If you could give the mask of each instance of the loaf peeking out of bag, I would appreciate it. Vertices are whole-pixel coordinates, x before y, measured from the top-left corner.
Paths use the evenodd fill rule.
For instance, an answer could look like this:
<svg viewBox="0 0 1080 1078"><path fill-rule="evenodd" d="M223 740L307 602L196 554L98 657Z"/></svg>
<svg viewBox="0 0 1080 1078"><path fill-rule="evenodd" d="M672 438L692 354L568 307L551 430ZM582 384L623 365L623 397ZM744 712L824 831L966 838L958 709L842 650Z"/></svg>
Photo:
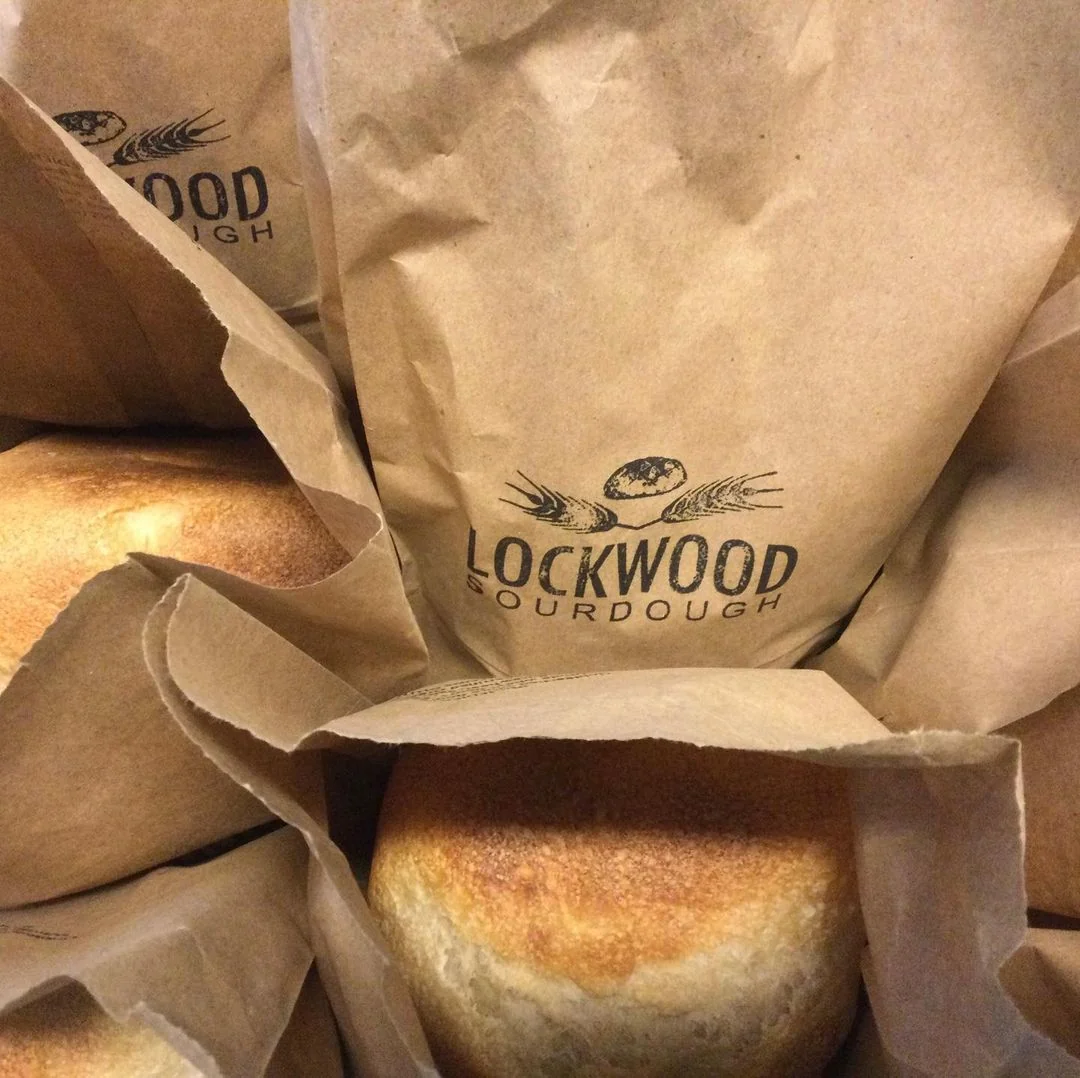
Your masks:
<svg viewBox="0 0 1080 1078"><path fill-rule="evenodd" d="M149 1075L153 1078L200 1078L200 1071L176 1053L174 1049L144 1026L115 1023L80 989L69 987L33 1003L0 1020L0 1065L11 1068L11 1074L38 1078L53 1074L79 1074L88 1078L106 1078L110 1075Z"/></svg>
<svg viewBox="0 0 1080 1078"><path fill-rule="evenodd" d="M143 12L115 0L90 0L74 7L63 0L15 0L0 39L0 72L188 235L223 262L261 298L291 320L315 317L315 267L299 168L291 85L287 2L185 4L169 0Z"/></svg>
<svg viewBox="0 0 1080 1078"><path fill-rule="evenodd" d="M972 0L861 9L806 3L533 4L507 11L465 0L405 9L393 1L300 0L295 9L298 100L315 195L331 200L317 215L326 291L329 339L340 350L345 328L382 500L439 618L494 673L546 673L666 665L793 665L856 604L948 457L1054 267L1080 213L1080 127L1075 123L1077 11L1007 2L988 12Z"/></svg>
<svg viewBox="0 0 1080 1078"><path fill-rule="evenodd" d="M574 742L524 740L457 748L405 748L383 803L369 899L406 976L443 1075L500 1078L580 1073L809 1076L820 1074L852 1023L862 942L844 772L797 761L657 742Z"/></svg>
<svg viewBox="0 0 1080 1078"><path fill-rule="evenodd" d="M324 988L314 968L306 903L307 848L295 830L279 828L267 834L229 841L226 852L209 851L142 876L47 904L5 910L0 938L0 1074L10 1078L342 1078L340 1045Z"/></svg>
<svg viewBox="0 0 1080 1078"><path fill-rule="evenodd" d="M12 675L21 657L91 576L123 561L132 550L212 565L271 587L296 587L322 580L347 562L348 555L327 531L268 446L259 436L112 435L70 432L38 436L0 455L0 685Z"/></svg>
<svg viewBox="0 0 1080 1078"><path fill-rule="evenodd" d="M229 779L174 724L146 665L142 634L147 620L177 577L193 573L272 628L273 633L313 653L368 699L393 695L423 668L425 655L379 506L328 363L220 264L184 236L112 171L61 131L11 86L0 79L0 256L7 269L5 303L0 304L0 537L0 656L11 679L0 695L4 745L0 765L0 907L27 906L109 883L261 824L269 812L248 790ZM40 435L40 424L124 429L125 433L58 433ZM242 653L243 635L229 637L227 648ZM259 434L210 433L256 427Z"/></svg>

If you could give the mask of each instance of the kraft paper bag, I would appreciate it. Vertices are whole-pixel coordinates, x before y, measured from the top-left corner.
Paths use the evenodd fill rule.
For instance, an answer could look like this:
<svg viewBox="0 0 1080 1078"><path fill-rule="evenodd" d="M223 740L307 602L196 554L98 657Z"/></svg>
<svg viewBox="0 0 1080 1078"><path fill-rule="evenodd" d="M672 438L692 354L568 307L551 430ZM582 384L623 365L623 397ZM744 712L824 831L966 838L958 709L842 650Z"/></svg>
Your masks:
<svg viewBox="0 0 1080 1078"><path fill-rule="evenodd" d="M1069 1049L1075 1056L1080 1057L1080 933L1080 926L1075 924L1068 929L1030 928L1026 934L1023 944L1011 957L1002 972L1002 978L1021 1010L1031 1023Z"/></svg>
<svg viewBox="0 0 1080 1078"><path fill-rule="evenodd" d="M141 637L143 623L160 598L163 587L147 570L131 563L98 577L85 587L42 640L0 696L0 890L0 908L20 906L108 883L265 822L269 814L256 798L222 774L172 723L142 660Z"/></svg>
<svg viewBox="0 0 1080 1078"><path fill-rule="evenodd" d="M36 645L0 696L0 870L0 908L27 904L90 888L148 868L265 821L268 811L246 790L226 777L174 726L147 670L140 645L144 622L174 577L167 572L194 571L248 606L284 635L305 638L330 663L336 657L369 692L349 688L357 702L382 697L393 683L402 684L400 655L391 636L380 649L378 617L367 623L339 614L342 630L304 618L306 609L335 599L346 610L348 568L334 578L335 588L310 587L281 595L206 568L145 557L146 564L130 560L88 582Z"/></svg>
<svg viewBox="0 0 1080 1078"><path fill-rule="evenodd" d="M318 821L308 748L333 746L357 757L360 774L378 775L386 747L411 742L454 745L516 737L615 738L657 737L735 749L779 752L849 770L863 912L869 937L863 972L883 1049L907 1078L934 1075L1079 1075L1080 1061L1024 1019L998 979L998 969L1025 941L1018 747L1009 738L945 731L892 734L820 672L686 669L446 683L359 710L347 686L196 579L179 579L147 620L143 647L161 693L178 723L220 766L261 798L270 810L303 832L314 855L310 896L319 969L359 1072L372 1076L435 1075L409 1000L343 856ZM236 679L229 670L239 660L250 676Z"/></svg>
<svg viewBox="0 0 1080 1078"><path fill-rule="evenodd" d="M0 314L0 413L8 424L18 421L130 427L160 422L215 427L256 424L330 531L353 558L349 568L313 588L268 598L271 589L252 589L248 600L268 606L299 607L317 637L352 636L329 665L373 696L387 695L424 668L424 648L406 599L398 559L383 522L380 503L349 425L348 414L327 361L212 258L193 244L11 87L0 82L0 254L11 269ZM332 643L314 646L325 662Z"/></svg>
<svg viewBox="0 0 1080 1078"><path fill-rule="evenodd" d="M815 661L893 729L923 726L992 730L1036 712L1080 681L1080 492L1080 424L1076 422L1080 400L1080 278L1040 306L1017 341L985 401L941 477L836 644Z"/></svg>
<svg viewBox="0 0 1080 1078"><path fill-rule="evenodd" d="M64 0L7 0L0 29L0 75L17 86L124 181L233 272L271 307L293 320L312 316L316 302L316 272L300 175L291 83L287 0L201 3L196 9L180 0L165 0L145 9L120 0L94 0L74 6Z"/></svg>
<svg viewBox="0 0 1080 1078"><path fill-rule="evenodd" d="M319 980L313 970L306 909L307 853L302 839L288 828L282 829L194 867L165 867L141 878L61 901L0 913L0 1027L19 1023L19 1009L28 1004L47 1017L49 995L57 991L71 994L78 985L115 1021L147 1027L209 1078L339 1078L343 1074L338 1036Z"/></svg>
<svg viewBox="0 0 1080 1078"><path fill-rule="evenodd" d="M1080 741L1080 557L1080 424L1080 282L1077 278L1040 306L1025 328L953 458L838 641L813 663L834 676L888 726L897 730L927 727L1004 731L1022 741L1027 833L1026 854L1029 900L1033 907L1080 916L1080 822L1075 809Z"/></svg>
<svg viewBox="0 0 1080 1078"><path fill-rule="evenodd" d="M1045 708L1005 728L1007 734L1021 742L1026 806L1026 870L1029 905L1064 916L1080 917L1080 820L1077 808L1077 791L1080 787L1080 690L1080 685L1060 696ZM1080 993L1079 976L1075 983Z"/></svg>
<svg viewBox="0 0 1080 1078"><path fill-rule="evenodd" d="M0 698L0 906L22 905L104 884L250 827L267 817L262 805L226 778L175 729L146 670L139 644L142 622L162 591L181 573L194 571L351 683L365 699L383 699L415 683L426 662L422 639L408 605L398 562L330 367L255 296L8 85L0 82L0 255L6 268L0 326L0 447L8 448L41 428L39 421L128 427L156 421L222 426L254 421L348 557L348 564L326 579L294 590L266 588L212 569L147 558L91 582L27 656Z"/></svg>
<svg viewBox="0 0 1080 1078"><path fill-rule="evenodd" d="M1073 4L892 4L549 2L503 7L471 0L413 4L391 1L297 0L291 13L299 120L330 350L343 362L346 336L381 496L438 620L494 674L543 674L670 665L786 666L806 656L857 603L937 477L1050 276L1080 214L1080 76L1073 61L1080 41L1080 13Z"/></svg>

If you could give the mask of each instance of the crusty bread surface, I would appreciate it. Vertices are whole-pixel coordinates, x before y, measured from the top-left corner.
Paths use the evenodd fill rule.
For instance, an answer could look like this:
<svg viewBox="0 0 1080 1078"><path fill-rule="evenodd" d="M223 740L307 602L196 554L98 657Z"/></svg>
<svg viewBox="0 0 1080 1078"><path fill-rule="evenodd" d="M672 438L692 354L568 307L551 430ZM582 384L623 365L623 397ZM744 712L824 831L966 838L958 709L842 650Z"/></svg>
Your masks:
<svg viewBox="0 0 1080 1078"><path fill-rule="evenodd" d="M252 435L155 437L74 432L38 436L0 454L0 686L13 672L20 659L89 577L122 561L128 552L147 552L210 565L269 586L294 587L320 580L344 564L348 555L326 530L264 440Z"/></svg>
<svg viewBox="0 0 1080 1078"><path fill-rule="evenodd" d="M81 987L69 986L24 1006L0 1019L0 1078L201 1078L201 1072L146 1026L136 1023L121 1024L112 1020Z"/></svg>
<svg viewBox="0 0 1080 1078"><path fill-rule="evenodd" d="M862 942L843 772L762 754L703 750L659 741L571 742L517 740L457 749L416 746L403 749L384 800L368 898L406 977L445 1078L638 1078L792 1078L819 1074L851 1025Z"/></svg>

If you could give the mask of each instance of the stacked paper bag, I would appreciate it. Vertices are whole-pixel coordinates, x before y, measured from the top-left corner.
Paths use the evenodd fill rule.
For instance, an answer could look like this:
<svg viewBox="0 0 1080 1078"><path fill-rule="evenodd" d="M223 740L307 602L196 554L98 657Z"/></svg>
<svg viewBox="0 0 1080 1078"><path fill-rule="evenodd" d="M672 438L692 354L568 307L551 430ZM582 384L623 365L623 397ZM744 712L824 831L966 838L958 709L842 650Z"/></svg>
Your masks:
<svg viewBox="0 0 1080 1078"><path fill-rule="evenodd" d="M9 1066L29 1067L41 1048L30 1038L25 1001L37 997L39 1032L55 1020L56 990L70 998L76 991L65 983L81 984L112 1021L144 1027L164 1043L159 1051L165 1059L175 1052L192 1063L186 1074L268 1075L277 1078L302 1078L315 1074L336 1078L343 1074L338 1035L319 979L313 968L311 943L303 928L307 919L304 900L307 857L302 839L287 829L254 840L229 853L191 867L164 867L134 880L28 909L4 912L2 1005L18 1007L0 1027L0 1057ZM85 1047L76 1027L68 1067L86 1066ZM129 1074L149 1065L145 1057L135 1055Z"/></svg>
<svg viewBox="0 0 1080 1078"><path fill-rule="evenodd" d="M0 317L0 450L54 427L253 429L265 437L348 559L330 578L285 591L144 551L89 581L28 653L0 697L0 1011L17 1035L73 981L113 1020L148 1030L203 1076L437 1075L416 1008L363 896L380 793L396 745L469 745L520 738L665 741L795 757L848 775L866 945L859 1021L828 1073L849 1078L1080 1076L1080 947L1069 919L1080 916L1072 744L1080 737L1075 404L1080 386L1080 281L1039 298L1080 216L1080 158L1072 56L1080 24L1068 6L838 12L820 6L532 4L510 14L465 1L417 8L298 0L292 12L301 144L334 362L354 372L392 540L330 365L204 251L11 87L0 84L0 249L6 269Z"/></svg>
<svg viewBox="0 0 1080 1078"><path fill-rule="evenodd" d="M1080 215L1080 140L1076 135L1075 18L1065 5L999 5L991 16L970 0L868 11L812 3L528 4L511 14L474 0L428 5L297 0L292 11L300 120L331 354L352 365L386 517L438 620L492 674L546 674L667 665L793 666L831 637L864 592L939 474L1038 298Z"/></svg>
<svg viewBox="0 0 1080 1078"><path fill-rule="evenodd" d="M1029 321L972 424L924 506L902 538L844 634L815 664L835 677L893 730L925 728L997 731L1018 739L1022 748L1027 896L1032 908L1060 916L1049 919L1037 914L1021 948L1010 960L1002 976L1027 1017L1075 1052L1080 998L1080 933L1074 920L1079 916L1080 829L1076 807L1077 745L1080 734L1080 620L1080 505L1077 501L1080 453L1075 407L1080 393L1080 279L1074 280L1042 304Z"/></svg>
<svg viewBox="0 0 1080 1078"><path fill-rule="evenodd" d="M301 992L313 956L303 842L284 831L192 868L170 867L126 883L124 879L262 825L272 814L257 798L222 774L171 720L143 660L141 637L147 617L175 577L194 572L310 651L373 700L394 694L423 670L424 648L407 605L396 559L327 362L246 289L8 85L0 86L0 185L4 223L0 230L6 272L0 395L5 449L55 424L125 428L184 426L258 428L349 557L329 579L287 591L261 586L216 570L161 559L130 560L90 582L24 658L0 697L4 742L0 817L0 904L7 909L1 936L4 1005L12 1006L69 978L83 984L112 1017L146 1022L205 1074L324 1073L320 1060L337 1058L337 1034L321 1012L319 982ZM293 1014L304 1029L286 1035ZM313 757L312 788L322 780Z"/></svg>
<svg viewBox="0 0 1080 1078"><path fill-rule="evenodd" d="M61 0L12 0L6 7L0 42L0 72L181 230L207 250L300 331L318 341L316 274L299 163L291 88L287 0L202 4L196 13L179 0L156 4L152 13L138 15L122 0L97 0L74 8Z"/></svg>

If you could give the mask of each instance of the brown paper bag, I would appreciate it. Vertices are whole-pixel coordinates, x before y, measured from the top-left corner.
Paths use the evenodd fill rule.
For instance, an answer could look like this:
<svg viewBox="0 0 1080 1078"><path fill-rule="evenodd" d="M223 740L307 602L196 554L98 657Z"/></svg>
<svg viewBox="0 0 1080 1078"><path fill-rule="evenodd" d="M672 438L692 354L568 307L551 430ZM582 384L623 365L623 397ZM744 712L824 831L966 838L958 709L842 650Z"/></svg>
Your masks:
<svg viewBox="0 0 1080 1078"><path fill-rule="evenodd" d="M1077 686L1080 681L1080 488L1080 424L1080 282L1077 278L1041 306L1029 322L947 468L837 643L813 663L831 674L892 729L934 726L984 731L1005 727L1022 741L1027 810L1027 881L1032 905L1072 916L1080 913L1080 826L1075 809L1080 733Z"/></svg>
<svg viewBox="0 0 1080 1078"><path fill-rule="evenodd" d="M811 3L529 4L511 11L470 0L408 6L394 1L299 0L293 18L302 153L312 200L330 200L313 218L332 351L347 333L380 491L438 618L494 673L552 673L664 665L793 665L855 605L938 474L1051 273L1080 211L1080 142L1075 65L1080 19L1073 5L945 3L835 8Z"/></svg>
<svg viewBox="0 0 1080 1078"><path fill-rule="evenodd" d="M1080 426L1076 421L1080 392L1080 282L1078 278L1039 308L1016 343L990 393L943 474L838 642L815 663L832 674L888 725L897 729L925 726L994 730L1038 710L1080 680L1080 561L1075 554L1080 538Z"/></svg>
<svg viewBox="0 0 1080 1078"><path fill-rule="evenodd" d="M307 856L303 841L290 829L280 830L195 867L169 867L127 883L30 909L5 911L0 917L0 1011L7 1013L70 982L83 986L114 1021L145 1025L208 1076L227 1078L340 1078L342 1066L336 1030L317 976L312 970L305 904Z"/></svg>
<svg viewBox="0 0 1080 1078"><path fill-rule="evenodd" d="M1006 728L1008 734L1021 742L1025 795L1026 837L1025 854L1028 903L1038 909L1080 918L1080 815L1077 804L1077 791L1080 787L1080 686L1063 694L1045 708ZM1080 979L1078 975L1075 989L1080 999Z"/></svg>
<svg viewBox="0 0 1080 1078"><path fill-rule="evenodd" d="M1024 330L956 453L837 643L814 663L834 676L892 729L922 726L992 730L1038 710L1080 680L1080 567L1075 551L1080 539L1080 426L1076 421L1080 392L1080 282L1079 278L1041 306Z"/></svg>
<svg viewBox="0 0 1080 1078"><path fill-rule="evenodd" d="M3 750L0 757L0 907L20 905L92 887L147 868L264 821L268 815L260 802L225 776L173 725L146 670L141 647L142 624L172 577L162 578L131 560L89 582L32 650L0 698ZM307 638L315 651L352 669L355 681L368 681L374 698L403 677L393 635L379 648L380 618L358 619L362 606L349 612L347 582L356 564L321 585L281 594L202 568L197 571L296 640ZM333 619L304 618L306 608L334 601L341 633L335 634ZM284 689L275 678L263 682L268 694ZM367 698L349 687L349 701L356 707ZM386 669L366 679L363 672L383 661ZM187 568L161 559L145 559L165 568Z"/></svg>
<svg viewBox="0 0 1080 1078"><path fill-rule="evenodd" d="M236 418L254 419L333 534L355 558L329 579L294 590L275 591L200 566L199 575L348 680L366 699L384 699L416 679L426 659L379 506L327 363L237 281L9 87L0 83L0 254L11 271L0 313L0 444L5 448L37 429L30 419L128 426L162 419L228 426ZM131 564L90 584L31 653L1 698L0 906L19 905L109 882L265 820L264 807L220 774L173 726L146 672L139 644L142 622L166 583L193 566L149 558L143 566Z"/></svg>
<svg viewBox="0 0 1080 1078"><path fill-rule="evenodd" d="M262 803L222 774L172 723L144 666L141 647L142 624L160 597L163 585L146 569L131 563L103 575L88 584L29 655L26 664L0 696L0 789L0 908L18 906L93 887L148 868L265 821L269 817Z"/></svg>
<svg viewBox="0 0 1080 1078"><path fill-rule="evenodd" d="M397 559L383 527L379 502L352 434L328 364L214 260L186 240L138 196L9 87L0 82L0 253L12 270L0 316L0 414L9 419L125 427L161 422L227 426L255 421L335 537L357 558L348 569L313 589L269 598L269 589L250 589L245 602L295 609L294 619L312 621L327 640L318 647L330 665L375 697L398 689L403 665L413 675L423 666L422 644L405 600Z"/></svg>
<svg viewBox="0 0 1080 1078"><path fill-rule="evenodd" d="M1035 1026L1067 1048L1075 1056L1080 1057L1080 931L1029 928L1022 945L1011 957L1002 970L1002 979L1024 1015Z"/></svg>
<svg viewBox="0 0 1080 1078"><path fill-rule="evenodd" d="M141 9L121 0L92 0L74 6L64 0L15 0L8 4L0 47L0 71L126 182L235 273L265 301L291 319L312 315L316 298L315 269L299 168L291 86L287 0L203 3L197 9L176 0Z"/></svg>
<svg viewBox="0 0 1080 1078"><path fill-rule="evenodd" d="M149 618L144 638L147 660L175 718L215 761L305 835L314 855L311 892L319 969L360 1072L374 1076L434 1073L402 985L339 850L329 842L312 807L309 746L337 744L365 759L385 745L413 742L459 744L513 737L612 738L660 737L700 744L781 752L852 770L861 896L870 941L864 966L874 1016L887 1053L900 1062L905 1078L934 1075L1080 1075L1080 1061L1026 1023L997 980L997 969L1023 941L1022 831L1016 744L1003 738L948 732L890 734L830 680L813 671L681 670L446 684L350 714L346 686L197 580L179 580ZM248 678L226 676L233 659L224 641L240 642ZM276 677L289 691L268 696L257 690L264 677Z"/></svg>

